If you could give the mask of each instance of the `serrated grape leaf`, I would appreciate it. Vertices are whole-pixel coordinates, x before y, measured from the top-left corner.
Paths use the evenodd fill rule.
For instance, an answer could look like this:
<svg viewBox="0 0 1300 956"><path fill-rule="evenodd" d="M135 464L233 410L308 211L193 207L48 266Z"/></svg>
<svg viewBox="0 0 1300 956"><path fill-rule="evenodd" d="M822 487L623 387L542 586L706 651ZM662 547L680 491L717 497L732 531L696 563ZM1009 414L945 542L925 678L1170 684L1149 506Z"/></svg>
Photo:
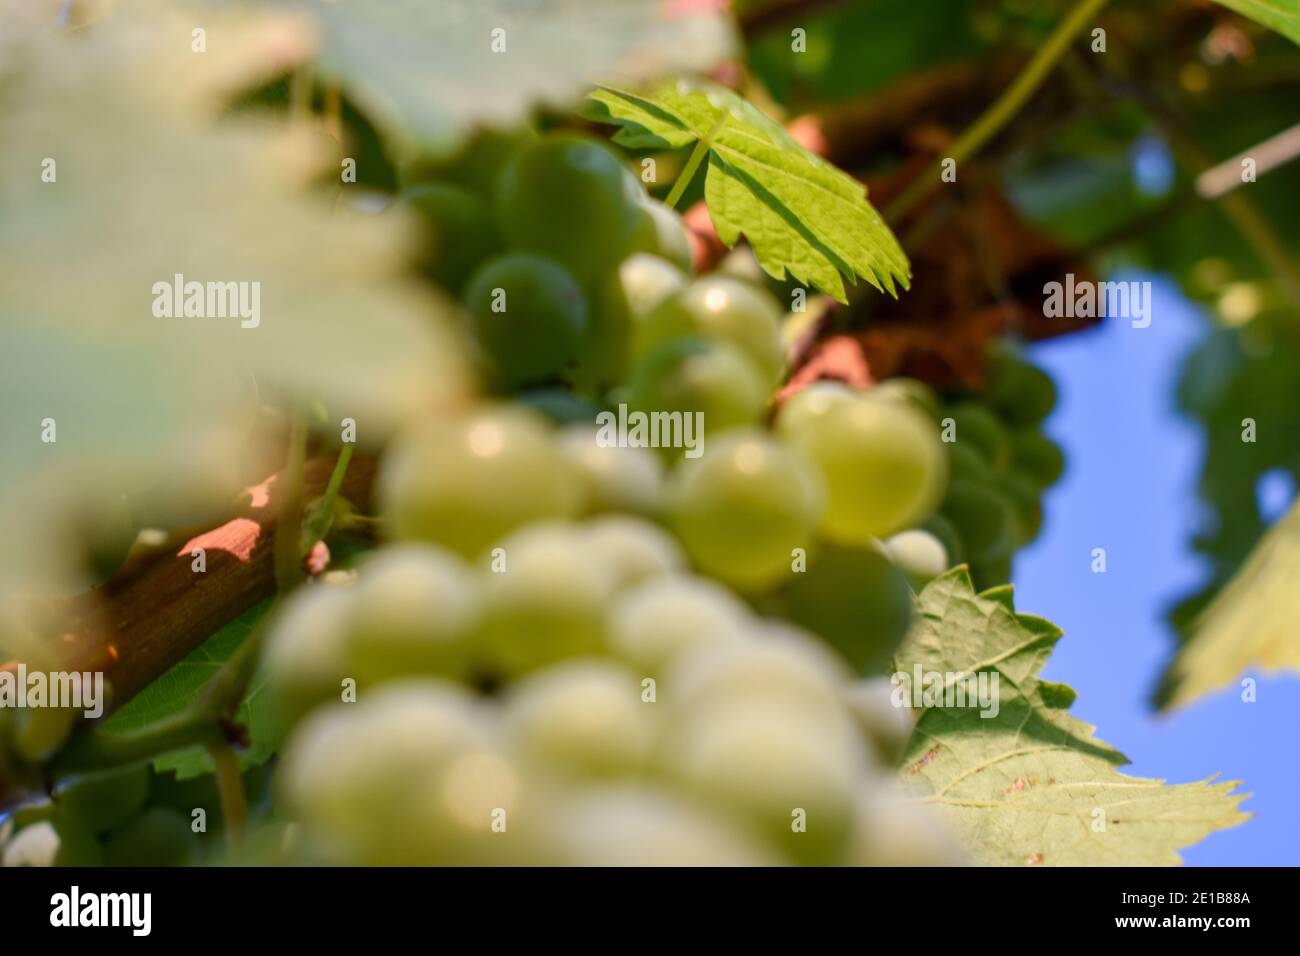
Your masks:
<svg viewBox="0 0 1300 956"><path fill-rule="evenodd" d="M1246 795L1233 793L1236 783L1206 781L1177 785L1123 775L1117 771L1128 759L1093 736L1094 728L1067 713L1076 695L1068 686L1041 681L1039 674L1062 632L1046 620L1013 611L1010 586L977 595L964 568L957 568L934 580L920 595L916 623L895 659L895 672L937 674L954 689L961 674L997 675L996 714L985 718L978 707L928 706L923 709L899 769L902 779L919 787L919 800L940 806L976 862L995 865L1166 865L1179 863L1178 850L1249 817L1237 808Z"/></svg>
<svg viewBox="0 0 1300 956"><path fill-rule="evenodd" d="M396 157L402 161L421 153L449 153L477 126L503 126L519 124L537 105L568 107L599 81L639 82L677 71L704 71L731 54L735 44L730 23L716 12L675 11L665 0L351 0L333 2L291 0L319 17L324 38L318 66L326 77L337 81L383 132Z"/></svg>
<svg viewBox="0 0 1300 956"><path fill-rule="evenodd" d="M780 281L788 275L846 302L844 279L855 285L858 276L896 296L896 282L909 287L911 266L891 231L868 201L865 186L794 141L783 128L736 94L718 87L678 81L641 94L605 86L591 95L594 119L622 126L614 141L633 148L680 148L703 140L710 143L704 196L717 234L730 248L744 234L764 271Z"/></svg>
<svg viewBox="0 0 1300 956"><path fill-rule="evenodd" d="M52 588L69 543L55 540L56 519L73 501L165 475L220 440L233 450L245 439L257 402L282 393L324 402L334 416L354 418L365 442L463 389L464 367L450 327L451 308L411 275L407 251L415 237L402 218L353 215L326 190L308 191L308 183L322 168L339 171L337 147L324 135L267 118L216 116L232 89L276 75L310 51L310 34L301 16L134 0L75 30L40 21L41 10L57 16L58 3L0 1L0 311L0 527L0 600L10 591ZM204 285L194 304L227 317L184 317L189 295L170 305L177 318L154 314L167 305L155 285L174 285L177 277ZM192 52L191 29L201 21L211 53ZM93 520L111 509L86 506L82 511Z"/></svg>
<svg viewBox="0 0 1300 956"><path fill-rule="evenodd" d="M1179 649L1165 679L1167 689L1161 700L1164 706L1176 707L1228 685L1247 670L1257 669L1265 674L1282 670L1300 671L1300 556L1300 504L1294 505L1289 513L1269 530L1240 569L1192 624L1188 641Z"/></svg>
<svg viewBox="0 0 1300 956"><path fill-rule="evenodd" d="M1221 4L1268 27L1300 44L1300 0L1216 0Z"/></svg>
<svg viewBox="0 0 1300 956"><path fill-rule="evenodd" d="M235 650L242 644L270 607L270 601L265 601L233 619L185 658L149 685L106 722L102 729L105 734L129 733L179 713L189 706ZM258 669L237 711L236 718L248 731L252 744L238 754L241 771L263 763L278 750L285 729L265 674ZM202 748L195 747L158 755L152 763L159 772L174 771L180 781L213 771L211 759Z"/></svg>

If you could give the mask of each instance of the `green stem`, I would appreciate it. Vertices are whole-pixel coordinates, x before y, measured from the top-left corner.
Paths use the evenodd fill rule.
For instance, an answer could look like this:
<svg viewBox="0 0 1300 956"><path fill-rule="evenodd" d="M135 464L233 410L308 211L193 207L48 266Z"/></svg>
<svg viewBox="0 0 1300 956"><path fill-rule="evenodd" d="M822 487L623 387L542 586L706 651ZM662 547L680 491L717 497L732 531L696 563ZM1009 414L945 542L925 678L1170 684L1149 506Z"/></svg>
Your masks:
<svg viewBox="0 0 1300 956"><path fill-rule="evenodd" d="M1057 27L1011 85L956 141L945 158L955 160L958 165L975 154L1005 126L1038 88L1075 38L1105 6L1108 0L1083 0ZM941 159L917 179L886 208L886 219L896 222L907 215L940 181L943 165Z"/></svg>
<svg viewBox="0 0 1300 956"><path fill-rule="evenodd" d="M307 527L307 547L309 548L325 536L332 524L334 506L354 450L354 445L346 442L341 449L334 468L324 493L316 506L316 510Z"/></svg>
<svg viewBox="0 0 1300 956"><path fill-rule="evenodd" d="M284 489L276 525L273 549L275 575L278 592L286 593L296 585L302 576L300 546L303 517L303 488L307 430L305 416L296 407L292 413L290 428L288 461L284 474Z"/></svg>
<svg viewBox="0 0 1300 956"><path fill-rule="evenodd" d="M727 115L724 109L706 136L698 141L682 171L675 182L670 192L664 201L667 206L675 209L677 203L694 177L697 170L710 150L715 139L724 124Z"/></svg>
<svg viewBox="0 0 1300 956"><path fill-rule="evenodd" d="M247 807L242 778L237 757L231 747L225 742L208 746L208 752L214 765L220 804L224 822L228 848L232 852L238 850L242 844L247 816Z"/></svg>
<svg viewBox="0 0 1300 956"><path fill-rule="evenodd" d="M224 731L212 715L194 707L132 732L116 735L109 735L94 731L87 731L74 736L50 767L51 777L58 778L145 762L161 754L198 745L206 746L224 742Z"/></svg>

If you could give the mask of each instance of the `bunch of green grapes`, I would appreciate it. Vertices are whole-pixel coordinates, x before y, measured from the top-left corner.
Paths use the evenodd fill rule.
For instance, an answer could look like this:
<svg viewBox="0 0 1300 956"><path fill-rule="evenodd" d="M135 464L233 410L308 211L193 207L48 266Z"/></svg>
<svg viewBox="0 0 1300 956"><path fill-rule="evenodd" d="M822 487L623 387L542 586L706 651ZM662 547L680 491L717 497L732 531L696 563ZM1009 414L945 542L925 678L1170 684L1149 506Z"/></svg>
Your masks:
<svg viewBox="0 0 1300 956"><path fill-rule="evenodd" d="M1062 474L1065 462L1060 448L1042 431L1042 422L1056 402L1055 386L1046 374L1008 350L996 350L989 356L987 386L981 393L958 396L937 411L950 460L951 480L939 514L932 518L928 528L947 544L951 555L969 564L977 587L993 586L1010 580L1012 555L1036 537L1042 526L1041 496Z"/></svg>

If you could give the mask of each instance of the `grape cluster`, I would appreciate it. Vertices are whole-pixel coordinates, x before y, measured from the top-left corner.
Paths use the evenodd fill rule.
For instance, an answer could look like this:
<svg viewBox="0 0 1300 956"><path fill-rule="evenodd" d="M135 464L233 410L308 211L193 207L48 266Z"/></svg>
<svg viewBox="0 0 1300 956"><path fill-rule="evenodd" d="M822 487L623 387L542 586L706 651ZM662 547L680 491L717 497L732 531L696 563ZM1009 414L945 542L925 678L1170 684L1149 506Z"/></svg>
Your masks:
<svg viewBox="0 0 1300 956"><path fill-rule="evenodd" d="M951 465L951 480L938 514L932 517L926 527L944 543L952 560L968 562L977 587L990 587L1010 581L1012 554L1035 538L1042 527L1041 497L1045 489L1059 480L1065 466L1061 449L1042 431L1042 422L1056 402L1055 388L1049 376L1007 349L997 349L989 356L986 388L980 393L957 396L935 411L942 427L951 430L944 435Z"/></svg>
<svg viewBox="0 0 1300 956"><path fill-rule="evenodd" d="M416 424L389 445L376 495L388 543L351 570L301 588L273 621L264 664L293 729L278 768L278 798L320 860L358 863L943 863L958 858L940 827L890 781L911 725L909 710L893 706L885 671L910 622L912 589L950 566L945 545L921 527L944 499L949 464L936 424L904 386L865 392L817 384L773 412L771 398L784 375L781 307L764 287L733 275L690 276L690 245L678 214L652 199L605 145L564 132L478 150L404 193L440 238L428 269L462 301L488 394L461 411ZM665 442L601 440L601 411L703 425Z"/></svg>

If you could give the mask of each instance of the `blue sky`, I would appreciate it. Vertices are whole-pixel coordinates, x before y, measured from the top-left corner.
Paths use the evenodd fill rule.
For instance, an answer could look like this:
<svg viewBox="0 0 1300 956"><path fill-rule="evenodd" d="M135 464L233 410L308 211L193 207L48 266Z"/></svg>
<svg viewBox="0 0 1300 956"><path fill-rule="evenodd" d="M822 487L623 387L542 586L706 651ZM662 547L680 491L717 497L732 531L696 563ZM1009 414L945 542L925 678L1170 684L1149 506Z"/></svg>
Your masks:
<svg viewBox="0 0 1300 956"><path fill-rule="evenodd" d="M1050 618L1066 631L1046 669L1045 677L1070 684L1080 693L1072 712L1098 727L1098 735L1134 761L1126 772L1180 783L1220 773L1254 795L1242 806L1256 816L1238 828L1218 833L1183 854L1189 865L1299 865L1300 857L1300 751L1295 742L1299 677L1260 679L1256 703L1242 703L1234 687L1166 716L1156 716L1147 703L1174 642L1163 615L1166 608L1203 579L1202 565L1188 545L1197 508L1194 491L1203 446L1198 429L1174 410L1173 388L1182 357L1199 338L1208 320L1181 297L1172 283L1155 280L1151 327L1134 330L1126 320L1106 321L1101 329L1034 345L1029 355L1056 379L1061 398L1045 429L1067 452L1067 474L1045 497L1046 520L1041 537L1018 555L1014 569L1018 609ZM1091 573L1091 552L1096 546L1107 549L1107 573Z"/></svg>

